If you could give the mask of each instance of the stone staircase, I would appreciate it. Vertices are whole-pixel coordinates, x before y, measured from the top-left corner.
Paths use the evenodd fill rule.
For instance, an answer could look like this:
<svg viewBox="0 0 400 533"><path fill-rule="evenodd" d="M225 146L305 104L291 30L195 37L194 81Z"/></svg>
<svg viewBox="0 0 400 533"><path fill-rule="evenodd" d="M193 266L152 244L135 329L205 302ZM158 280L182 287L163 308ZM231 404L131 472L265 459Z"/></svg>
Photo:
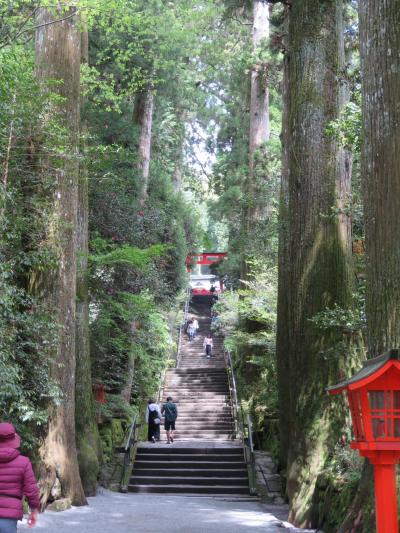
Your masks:
<svg viewBox="0 0 400 533"><path fill-rule="evenodd" d="M221 494L249 494L247 472L243 459L243 451L241 447L223 447L219 448L203 447L200 442L196 447L183 447L173 445L167 448L163 446L144 446L139 448L136 457L133 475L130 480L129 491L145 493Z"/></svg>
<svg viewBox="0 0 400 533"><path fill-rule="evenodd" d="M130 479L129 490L133 492L147 492L245 495L249 494L247 471L241 444L233 438L233 419L228 380L223 351L222 339L214 336L214 350L211 358L206 358L203 346L203 338L210 330L210 304L195 306L196 314L200 326L197 338L190 343L186 337L182 341L180 359L178 368L168 370L165 380L163 402L169 395L173 398L178 410L174 443L167 445L164 428L161 429L161 443L141 443L137 451L132 478Z"/></svg>

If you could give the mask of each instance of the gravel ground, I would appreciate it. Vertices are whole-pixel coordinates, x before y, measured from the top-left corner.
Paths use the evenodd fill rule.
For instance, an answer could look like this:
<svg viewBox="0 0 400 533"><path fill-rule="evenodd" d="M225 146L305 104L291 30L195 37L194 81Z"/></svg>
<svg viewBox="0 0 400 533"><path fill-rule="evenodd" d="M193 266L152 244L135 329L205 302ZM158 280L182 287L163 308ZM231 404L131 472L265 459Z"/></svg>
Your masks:
<svg viewBox="0 0 400 533"><path fill-rule="evenodd" d="M206 497L190 497L170 495L122 494L101 489L97 497L89 498L89 506L74 508L61 513L49 512L40 515L38 524L34 530L38 533L185 533L262 533L306 532L295 528L284 522L287 512L286 506L268 506L256 501L241 500ZM18 531L28 531L28 526L24 523L19 525Z"/></svg>

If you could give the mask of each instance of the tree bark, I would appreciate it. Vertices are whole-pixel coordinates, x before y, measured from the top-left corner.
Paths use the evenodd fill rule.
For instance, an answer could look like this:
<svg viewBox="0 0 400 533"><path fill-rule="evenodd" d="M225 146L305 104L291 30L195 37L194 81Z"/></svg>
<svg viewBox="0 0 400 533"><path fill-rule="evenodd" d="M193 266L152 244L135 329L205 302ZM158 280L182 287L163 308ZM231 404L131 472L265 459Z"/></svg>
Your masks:
<svg viewBox="0 0 400 533"><path fill-rule="evenodd" d="M84 160L79 167L77 222L77 288L76 313L76 435L78 458L80 474L85 494L90 496L95 495L101 455L101 447L95 413L95 407L92 388L89 329L88 261L88 221L89 209L88 186L88 173ZM88 31L85 25L81 35L81 64L88 64ZM82 138L80 142L82 155L85 151L84 137L87 133L87 123L82 119L80 129ZM81 99L81 108L85 100Z"/></svg>
<svg viewBox="0 0 400 533"><path fill-rule="evenodd" d="M254 173L255 159L255 153L268 139L270 134L269 127L269 93L266 78L265 66L261 62L257 62L252 66L251 77L250 102L250 119L249 142L249 166L250 174ZM269 34L269 7L267 3L258 0L253 3L253 26L252 31L253 53L257 53L262 41L268 38Z"/></svg>
<svg viewBox="0 0 400 533"><path fill-rule="evenodd" d="M290 416L291 406L290 393L291 389L290 376L290 353L289 338L287 334L288 308L288 294L286 284L290 277L289 235L288 231L289 219L289 120L288 112L289 86L289 57L286 52L283 61L283 100L284 104L282 118L282 168L279 213L279 221L278 282L277 329L276 354L279 404L280 454L281 467L286 469L290 437ZM289 11L286 6L285 11L285 34L287 36Z"/></svg>
<svg viewBox="0 0 400 533"><path fill-rule="evenodd" d="M249 271L248 259L252 256L250 243L254 241L252 234L254 230L254 224L257 218L261 218L261 214L265 209L265 199L262 194L260 184L257 182L261 179L257 174L257 167L265 153L257 153L269 137L269 95L265 65L256 60L251 68L250 85L250 110L249 133L249 162L248 175L244 187L246 198L243 216L244 216L243 224L244 232L242 239L243 245L242 271L241 276L244 280L248 277ZM269 35L269 5L261 0L257 0L253 3L252 26L252 37L253 53L257 54L263 40L267 39Z"/></svg>
<svg viewBox="0 0 400 533"><path fill-rule="evenodd" d="M177 133L177 137L175 149L175 162L172 180L175 192L181 191L182 185L182 169L184 161L184 153L185 131L185 119L187 118L187 114L185 110L179 108L175 110L178 123Z"/></svg>
<svg viewBox="0 0 400 533"><path fill-rule="evenodd" d="M361 174L363 178L365 229L367 261L366 307L369 357L373 357L389 349L400 346L400 221L398 215L400 208L400 138L399 134L400 114L399 98L400 90L400 0L363 1L359 5L360 43L362 74L362 101L363 141L361 155ZM340 533L359 533L373 529L373 516L367 513L373 499L373 481L372 468L365 468L357 494L344 523L340 529Z"/></svg>
<svg viewBox="0 0 400 533"><path fill-rule="evenodd" d="M151 153L152 129L152 125L154 106L154 89L150 83L145 90L137 95L135 103L134 120L139 126L140 130L138 150L138 159L137 166L139 181L139 205L143 206L147 200Z"/></svg>
<svg viewBox="0 0 400 533"><path fill-rule="evenodd" d="M338 0L305 0L292 3L290 9L285 91L283 178L281 208L282 223L280 239L277 355L283 446L287 448L287 491L290 503L290 521L302 527L310 525L309 513L316 480L326 460L329 448L339 436L332 430L344 424L343 410L328 400L325 388L340 378L341 371L349 366L343 347L343 335L335 331L320 331L309 321L318 313L336 304L345 309L351 307L352 280L351 257L351 227L349 218L341 210L350 191L349 175L345 171L344 154L337 141L325 133L328 124L339 117L345 99L340 82L340 75L344 62L342 15L342 2Z"/></svg>
<svg viewBox="0 0 400 533"><path fill-rule="evenodd" d="M362 65L363 126L362 171L364 191L366 245L368 261L367 266L367 282L366 305L368 328L368 345L370 357L391 348L400 346L400 285L398 281L400 277L400 221L397 214L400 203L400 137L399 133L400 117L399 95L400 85L400 0L384 0L377 2L367 0L360 3L360 45Z"/></svg>
<svg viewBox="0 0 400 533"><path fill-rule="evenodd" d="M73 14L73 10L62 11L60 3L60 9L55 9L51 12L43 8L38 10L37 20L39 27L36 33L36 50L37 72L39 82L48 90L50 80L60 80L60 84L52 88L64 99L56 104L61 122L68 132L67 144L64 148L64 154L57 159L53 157L42 161L42 176L55 175L56 187L54 198L53 220L49 223L48 241L52 243L58 258L57 266L48 273L43 289L59 326L58 348L51 363L51 377L59 387L61 395L60 403L53 407L49 417L48 430L41 452L43 463L41 475L41 501L44 506L57 476L60 480L63 495L70 498L75 505L86 504L79 473L75 437L75 311L76 289L76 233L78 194L78 139L80 112L80 36L77 17L72 17L59 23L47 24L60 17L61 11L63 15Z"/></svg>

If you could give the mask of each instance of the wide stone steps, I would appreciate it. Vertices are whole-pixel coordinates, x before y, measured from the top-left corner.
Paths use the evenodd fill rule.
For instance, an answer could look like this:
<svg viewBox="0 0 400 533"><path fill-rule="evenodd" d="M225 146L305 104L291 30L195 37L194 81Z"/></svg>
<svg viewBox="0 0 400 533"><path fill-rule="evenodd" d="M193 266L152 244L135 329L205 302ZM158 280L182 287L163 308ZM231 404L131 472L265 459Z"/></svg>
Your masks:
<svg viewBox="0 0 400 533"><path fill-rule="evenodd" d="M138 448L135 464L135 468L128 487L130 492L221 494L248 494L248 483L247 472L243 460L242 448L238 447L207 448L203 445L196 448L191 447L157 446L153 448L145 447Z"/></svg>
<svg viewBox="0 0 400 533"><path fill-rule="evenodd" d="M249 491L248 487L232 485L228 486L222 485L209 485L203 486L198 484L190 485L159 485L155 484L151 485L139 485L129 484L128 488L129 492L146 493L174 493L197 494L207 494L230 495L237 495L244 494L248 495Z"/></svg>
<svg viewBox="0 0 400 533"><path fill-rule="evenodd" d="M214 336L214 347L212 356L207 359L203 345L204 336L210 332L210 309L206 306L199 306L199 311L204 316L198 316L200 330L195 340L190 343L185 335L182 341L178 368L167 370L163 391L163 403L169 395L178 407L178 416L173 444L165 445L166 431L161 427L161 443L143 445L138 448L132 476L129 483L129 490L133 492L232 495L248 495L248 485L247 468L244 462L243 450L233 439L234 424L228 378L226 368L222 339Z"/></svg>

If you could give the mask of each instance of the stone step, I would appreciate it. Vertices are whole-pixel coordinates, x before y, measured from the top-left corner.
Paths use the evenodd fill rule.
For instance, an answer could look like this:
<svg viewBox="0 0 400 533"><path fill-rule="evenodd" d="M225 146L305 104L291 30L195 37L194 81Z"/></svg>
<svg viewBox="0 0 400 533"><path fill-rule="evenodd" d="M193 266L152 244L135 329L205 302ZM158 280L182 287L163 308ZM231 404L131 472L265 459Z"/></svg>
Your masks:
<svg viewBox="0 0 400 533"><path fill-rule="evenodd" d="M178 367L178 368L167 370L167 376L175 375L181 377L199 378L206 377L204 378L222 377L226 377L227 373L226 369L215 368L193 369L190 368L184 369Z"/></svg>
<svg viewBox="0 0 400 533"><path fill-rule="evenodd" d="M228 386L229 384L228 380L226 376L204 377L203 378L186 376L172 377L172 376L165 379L165 385L179 385L202 386Z"/></svg>
<svg viewBox="0 0 400 533"><path fill-rule="evenodd" d="M191 485L202 486L231 486L231 485L248 487L248 480L246 476L224 478L226 477L189 477L181 476L177 477L167 476L142 476L134 475L130 478L129 485L178 485L182 486L186 485L193 486Z"/></svg>
<svg viewBox="0 0 400 533"><path fill-rule="evenodd" d="M208 422L212 423L216 422L227 423L227 422L232 423L234 418L229 413L223 414L217 414L217 413L206 415L199 413L192 413L189 411L185 412L181 411L178 419L180 423L190 423L190 421L203 422Z"/></svg>
<svg viewBox="0 0 400 533"><path fill-rule="evenodd" d="M184 363L179 363L179 366L182 368L188 367L193 368L203 368L207 366L207 363L199 363L197 364L193 363L189 363L187 364L183 362ZM210 361L209 365L213 367L213 368L220 367L218 368L223 368L225 367L225 363L221 362L222 363L217 363Z"/></svg>
<svg viewBox="0 0 400 533"><path fill-rule="evenodd" d="M136 457L136 461L170 461L177 462L181 461L186 462L190 461L195 462L220 462L227 463L231 462L238 463L243 462L243 452L241 448L239 448L239 453L225 452L227 453L196 453L192 448L191 452L187 451L186 453L175 453L181 449L170 446L167 451L161 452L159 447L147 448L148 452L137 452Z"/></svg>
<svg viewBox="0 0 400 533"><path fill-rule="evenodd" d="M209 414L215 414L222 415L226 416L231 415L231 408L229 402L209 402L203 401L202 403L197 401L196 402L188 400L180 402L178 400L175 402L178 410L178 417L181 415L191 416L196 414L206 416Z"/></svg>
<svg viewBox="0 0 400 533"><path fill-rule="evenodd" d="M232 456L239 456L243 457L243 449L240 443L231 444L224 446L219 445L215 447L203 446L199 443L195 443L194 446L160 446L154 447L148 444L138 446L137 450L137 454L144 454L157 455L161 454L174 455L184 455L217 456L221 457Z"/></svg>
<svg viewBox="0 0 400 533"><path fill-rule="evenodd" d="M226 441L228 442L232 440L232 436L234 432L234 428L224 428L223 430L219 429L219 430L197 428L195 429L187 429L178 427L174 434L174 440L179 442L191 440L213 440L211 439ZM167 437L164 428L162 431L161 438L167 441Z"/></svg>
<svg viewBox="0 0 400 533"><path fill-rule="evenodd" d="M135 466L143 468L155 467L170 468L204 468L205 466L209 468L221 468L226 469L231 464L230 468L235 468L244 464L244 458L243 453L236 455L228 455L224 454L218 455L205 454L201 455L197 454L177 454L157 453L157 446L154 446L154 453L142 454L137 454L135 462ZM173 446L170 446L170 451L174 450ZM161 465L165 462L164 466Z"/></svg>
<svg viewBox="0 0 400 533"><path fill-rule="evenodd" d="M185 469L181 468L163 468L159 469L149 468L134 468L133 476L141 477L144 476L155 476L190 477L204 478L215 477L220 477L228 479L236 477L245 477L247 483L247 469L243 466L236 468L224 469L214 468L204 469L198 468L189 468Z"/></svg>
<svg viewBox="0 0 400 533"><path fill-rule="evenodd" d="M179 417L176 421L176 425L179 425L180 428L192 428L190 427L196 428L200 423L202 426L207 425L211 425L217 429L218 429L222 423L223 427L227 425L232 426L233 420L232 418L226 418L223 420L214 419L212 420L187 416L185 417Z"/></svg>
<svg viewBox="0 0 400 533"><path fill-rule="evenodd" d="M231 407L231 400L228 395L212 396L207 397L191 396L182 396L174 395L176 396L169 395L173 398L175 405L180 406L178 405L190 407L193 406L193 408L196 406L200 408L202 407L207 408L211 412L215 407L220 406Z"/></svg>
<svg viewBox="0 0 400 533"><path fill-rule="evenodd" d="M198 485L152 485L129 485L128 488L129 492L146 493L179 493L202 494L234 495L244 494L248 495L249 491L248 487L240 486L211 485L206 486Z"/></svg>
<svg viewBox="0 0 400 533"><path fill-rule="evenodd" d="M214 436L229 435L233 432L234 428L232 423L228 423L223 425L219 424L213 425L209 423L206 423L203 425L199 423L195 423L191 425L180 423L177 422L176 427L177 428L174 434L177 439L181 436L194 436L207 434L209 436Z"/></svg>
<svg viewBox="0 0 400 533"><path fill-rule="evenodd" d="M166 384L163 390L167 390L170 392L174 391L194 393L208 392L225 393L229 392L229 387L225 384L220 384L222 385L217 384L213 385L211 384L197 385L192 385L185 383L180 384Z"/></svg>
<svg viewBox="0 0 400 533"><path fill-rule="evenodd" d="M176 399L180 398L184 398L207 399L224 399L230 395L228 391L213 391L207 390L199 391L186 389L168 389L165 394L171 396Z"/></svg>

